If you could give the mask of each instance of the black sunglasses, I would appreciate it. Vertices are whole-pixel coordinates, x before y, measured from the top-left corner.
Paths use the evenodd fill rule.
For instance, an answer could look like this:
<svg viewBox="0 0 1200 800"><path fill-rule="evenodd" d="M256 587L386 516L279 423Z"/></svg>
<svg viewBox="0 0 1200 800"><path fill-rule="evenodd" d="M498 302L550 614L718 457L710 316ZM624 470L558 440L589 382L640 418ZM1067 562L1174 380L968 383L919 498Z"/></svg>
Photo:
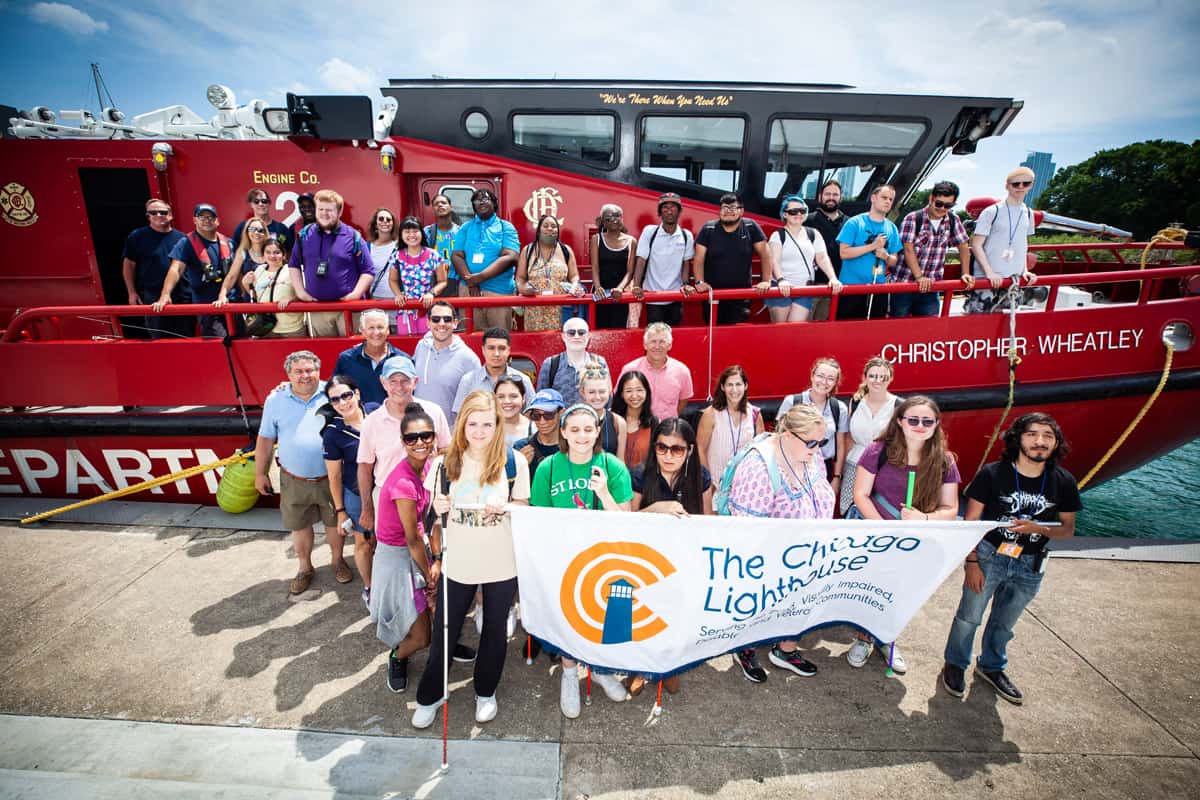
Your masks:
<svg viewBox="0 0 1200 800"><path fill-rule="evenodd" d="M806 209L798 208L790 208L786 209L784 213L790 216L801 215L806 213Z"/></svg>
<svg viewBox="0 0 1200 800"><path fill-rule="evenodd" d="M525 415L532 421L535 422L548 421L553 420L557 412L546 412L538 410L528 410Z"/></svg>
<svg viewBox="0 0 1200 800"><path fill-rule="evenodd" d="M668 445L660 441L655 443L655 450L658 454L663 455L669 453L674 456L682 456L686 454L689 448L685 445Z"/></svg>
<svg viewBox="0 0 1200 800"><path fill-rule="evenodd" d="M429 315L428 320L432 323L449 323L454 322L454 315Z"/></svg>
<svg viewBox="0 0 1200 800"><path fill-rule="evenodd" d="M269 204L270 201L269 198L257 198L251 201L252 204Z"/></svg>
<svg viewBox="0 0 1200 800"><path fill-rule="evenodd" d="M1029 187L1033 185L1033 181L1030 181L1011 181L1009 185L1015 188L1022 188Z"/></svg>
<svg viewBox="0 0 1200 800"><path fill-rule="evenodd" d="M169 216L172 212L168 210L151 210L146 212L148 216Z"/></svg>
<svg viewBox="0 0 1200 800"><path fill-rule="evenodd" d="M329 396L330 403L339 403L353 398L354 394L354 390L351 390L338 395Z"/></svg>
<svg viewBox="0 0 1200 800"><path fill-rule="evenodd" d="M810 440L802 438L800 435L792 431L787 431L793 436L804 444L805 444L807 448L812 449L825 446L829 441L828 437L818 440Z"/></svg>
<svg viewBox="0 0 1200 800"><path fill-rule="evenodd" d="M956 202L946 202L935 200L933 202L934 207L938 209L952 209L956 204Z"/></svg>
<svg viewBox="0 0 1200 800"><path fill-rule="evenodd" d="M402 440L405 445L414 445L419 442L429 443L433 441L436 435L434 431L421 431L423 432L406 433L402 434Z"/></svg>
<svg viewBox="0 0 1200 800"><path fill-rule="evenodd" d="M919 427L931 428L937 425L938 420L934 418L911 416L906 416L902 419L911 427Z"/></svg>

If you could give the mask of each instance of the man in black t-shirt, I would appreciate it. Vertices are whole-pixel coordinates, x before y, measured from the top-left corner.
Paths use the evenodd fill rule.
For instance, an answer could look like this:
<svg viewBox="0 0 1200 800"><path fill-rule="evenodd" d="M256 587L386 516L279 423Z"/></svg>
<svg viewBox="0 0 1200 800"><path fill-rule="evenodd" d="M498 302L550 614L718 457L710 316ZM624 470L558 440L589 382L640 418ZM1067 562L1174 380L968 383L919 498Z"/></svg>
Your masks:
<svg viewBox="0 0 1200 800"><path fill-rule="evenodd" d="M145 206L148 225L134 230L126 240L122 257L122 273L127 292L127 300L130 305L150 305L157 301L161 295L165 277L171 266L170 254L177 242L185 238L184 234L173 228L173 212L170 205L161 199L150 199ZM192 336L196 322L193 316L156 316L145 317L144 325L152 339ZM185 286L178 286L172 294L172 302L186 303Z"/></svg>
<svg viewBox="0 0 1200 800"><path fill-rule="evenodd" d="M697 291L706 292L710 289L746 289L752 286L751 270L752 258L757 253L760 259L763 275L772 276L771 258L765 235L757 223L743 218L743 205L737 194L727 193L720 198L719 219L707 222L695 237L693 269ZM724 300L719 303L717 311L717 325L734 324L745 321L748 316L749 300ZM709 320L710 305L706 302L703 306L705 323Z"/></svg>
<svg viewBox="0 0 1200 800"><path fill-rule="evenodd" d="M1034 412L1021 415L1004 435L1003 460L986 465L968 486L966 520L994 520L1008 524L989 531L966 560L964 588L945 648L942 684L952 696L961 697L965 691L965 671L970 664L974 637L990 599L993 605L983 636L975 674L993 687L1000 696L1013 704L1022 704L1023 695L1006 674L1006 646L1013 636L1013 626L1040 589L1049 539L1073 536L1076 514L1082 507L1078 486L1073 476L1057 464L1070 450L1056 421L1049 414Z"/></svg>
<svg viewBox="0 0 1200 800"><path fill-rule="evenodd" d="M833 179L828 179L820 188L818 194L817 212L809 215L804 224L819 232L824 242L836 245L837 237L848 217L840 210L842 191L840 183ZM813 321L823 321L829 318L830 297L815 297L809 318ZM827 254L835 275L840 276L842 262L839 246L828 246ZM822 271L818 271L814 279L813 284L828 284L828 279Z"/></svg>

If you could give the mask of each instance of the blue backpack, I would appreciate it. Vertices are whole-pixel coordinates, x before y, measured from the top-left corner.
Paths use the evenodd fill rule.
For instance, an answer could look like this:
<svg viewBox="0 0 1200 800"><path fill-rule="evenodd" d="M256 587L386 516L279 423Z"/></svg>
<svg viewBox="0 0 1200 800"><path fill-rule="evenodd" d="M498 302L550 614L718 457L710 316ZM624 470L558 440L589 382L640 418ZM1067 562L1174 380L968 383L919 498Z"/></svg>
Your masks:
<svg viewBox="0 0 1200 800"><path fill-rule="evenodd" d="M771 483L772 495L776 494L782 486L782 479L775 456L770 434L765 432L755 437L750 444L735 454L724 470L714 500L714 509L717 515L732 516L729 505L729 494L737 468L745 457L752 451L758 452L765 462Z"/></svg>

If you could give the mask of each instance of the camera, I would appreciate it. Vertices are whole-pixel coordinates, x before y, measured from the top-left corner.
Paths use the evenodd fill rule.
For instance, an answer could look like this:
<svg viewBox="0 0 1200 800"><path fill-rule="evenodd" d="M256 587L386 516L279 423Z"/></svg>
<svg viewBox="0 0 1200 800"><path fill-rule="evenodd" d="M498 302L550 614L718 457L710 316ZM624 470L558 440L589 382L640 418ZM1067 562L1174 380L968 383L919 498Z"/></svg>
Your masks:
<svg viewBox="0 0 1200 800"><path fill-rule="evenodd" d="M323 260L318 263L316 271L316 276L322 278L326 277L328 273L329 263L327 260Z"/></svg>
<svg viewBox="0 0 1200 800"><path fill-rule="evenodd" d="M226 263L224 261L216 263L208 263L203 265L202 276L203 282L221 283L226 275Z"/></svg>

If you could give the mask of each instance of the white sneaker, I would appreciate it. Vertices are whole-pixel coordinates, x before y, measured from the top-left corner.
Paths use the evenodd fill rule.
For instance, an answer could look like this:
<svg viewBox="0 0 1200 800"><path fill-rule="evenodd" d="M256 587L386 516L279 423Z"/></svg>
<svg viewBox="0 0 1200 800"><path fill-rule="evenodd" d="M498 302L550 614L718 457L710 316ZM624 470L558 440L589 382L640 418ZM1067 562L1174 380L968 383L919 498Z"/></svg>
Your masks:
<svg viewBox="0 0 1200 800"><path fill-rule="evenodd" d="M518 604L514 603L508 612L506 624L506 636L509 640L515 635L518 618Z"/></svg>
<svg viewBox="0 0 1200 800"><path fill-rule="evenodd" d="M592 680L602 688L609 699L615 702L623 702L631 697L623 684L610 674L603 674L593 671L592 674Z"/></svg>
<svg viewBox="0 0 1200 800"><path fill-rule="evenodd" d="M581 708L578 667L571 668L562 670L562 678L560 694L560 708L564 717L572 720L580 716Z"/></svg>
<svg viewBox="0 0 1200 800"><path fill-rule="evenodd" d="M870 656L873 644L869 641L856 638L851 648L847 654L848 663L854 668L860 668L865 665Z"/></svg>
<svg viewBox="0 0 1200 800"><path fill-rule="evenodd" d="M489 722L496 717L498 710L498 705L494 695L490 697L476 696L476 711L475 718L478 723L484 723Z"/></svg>
<svg viewBox="0 0 1200 800"><path fill-rule="evenodd" d="M415 728L422 729L428 728L434 722L438 710L443 704L443 700L438 700L435 704L427 705L418 704L412 718L411 723Z"/></svg>
<svg viewBox="0 0 1200 800"><path fill-rule="evenodd" d="M879 643L877 647L886 664L891 659L891 667L894 673L902 675L907 672L907 666L900 649L895 643L887 644Z"/></svg>
<svg viewBox="0 0 1200 800"><path fill-rule="evenodd" d="M477 633L477 635L482 636L483 624L483 612L481 604L477 604L475 608L474 617L474 623Z"/></svg>

